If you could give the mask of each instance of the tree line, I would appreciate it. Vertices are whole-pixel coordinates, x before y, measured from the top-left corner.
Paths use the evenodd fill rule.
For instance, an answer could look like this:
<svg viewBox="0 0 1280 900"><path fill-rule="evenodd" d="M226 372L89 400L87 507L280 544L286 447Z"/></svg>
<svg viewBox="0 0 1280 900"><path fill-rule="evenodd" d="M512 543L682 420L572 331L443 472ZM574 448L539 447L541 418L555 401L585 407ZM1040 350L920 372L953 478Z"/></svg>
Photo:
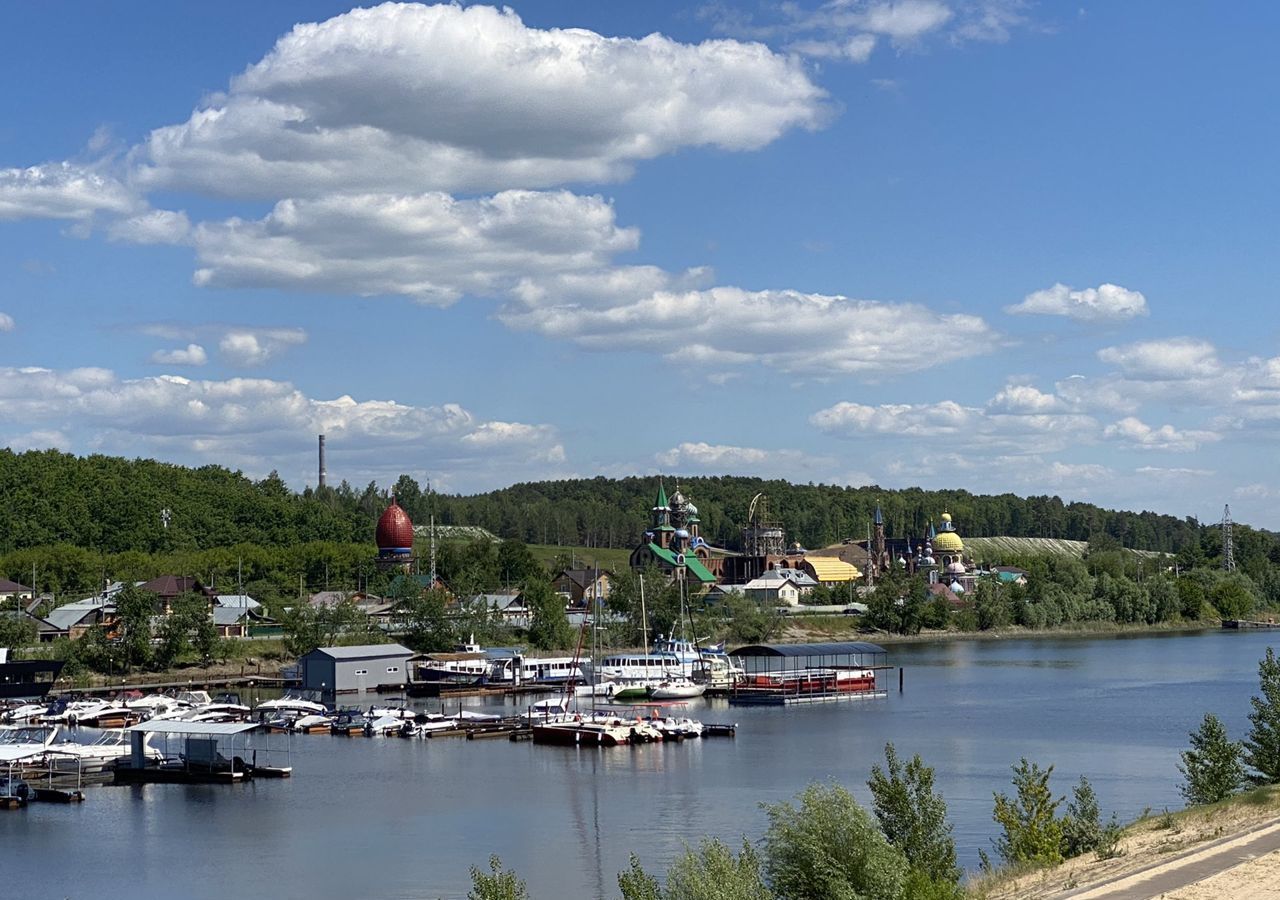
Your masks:
<svg viewBox="0 0 1280 900"><path fill-rule="evenodd" d="M658 481L654 477L602 478L523 483L475 495L437 494L403 474L393 485L335 486L293 492L276 473L256 481L222 466L185 467L149 460L94 455L80 457L54 450L16 452L0 448L0 553L42 546L67 545L102 553L191 551L245 544L273 547L319 542L369 544L389 489L415 522L480 526L502 537L534 544L597 547L632 547L648 524ZM874 510L880 506L889 538L922 537L943 511L950 511L962 533L975 536L1045 537L1086 541L1107 537L1123 547L1183 554L1211 561L1220 556L1221 537L1218 525L1152 512L1118 511L1050 496L977 495L961 490L884 489L877 486L851 487L732 476L665 478L669 495L678 487L697 504L703 537L715 545L737 550L754 496L766 494L768 516L786 529L789 539L811 548L867 537ZM1255 577L1269 564L1280 562L1280 545L1273 533L1236 525L1235 557L1241 569Z"/></svg>

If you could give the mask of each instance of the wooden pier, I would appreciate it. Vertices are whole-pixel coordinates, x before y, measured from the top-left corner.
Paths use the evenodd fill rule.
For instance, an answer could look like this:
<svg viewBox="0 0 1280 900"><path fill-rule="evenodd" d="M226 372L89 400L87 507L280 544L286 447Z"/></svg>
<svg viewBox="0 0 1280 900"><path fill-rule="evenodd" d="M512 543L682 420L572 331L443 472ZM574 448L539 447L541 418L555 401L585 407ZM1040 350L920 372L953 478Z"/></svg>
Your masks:
<svg viewBox="0 0 1280 900"><path fill-rule="evenodd" d="M1220 621L1223 629L1241 630L1254 629L1271 629L1280 628L1280 624L1272 620L1263 621L1257 620L1224 620Z"/></svg>

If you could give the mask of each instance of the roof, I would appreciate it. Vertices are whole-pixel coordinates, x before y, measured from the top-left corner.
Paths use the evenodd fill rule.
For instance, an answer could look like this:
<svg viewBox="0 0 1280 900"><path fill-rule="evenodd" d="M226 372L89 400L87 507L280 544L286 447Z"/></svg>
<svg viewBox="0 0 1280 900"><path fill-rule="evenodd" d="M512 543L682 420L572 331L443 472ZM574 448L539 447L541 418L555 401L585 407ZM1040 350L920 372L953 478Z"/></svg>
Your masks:
<svg viewBox="0 0 1280 900"><path fill-rule="evenodd" d="M73 626L79 624L85 617L94 612L104 609L106 602L97 598L91 598L84 600L76 601L56 608L50 611L43 619L59 630L67 630Z"/></svg>
<svg viewBox="0 0 1280 900"><path fill-rule="evenodd" d="M216 626L229 626L237 624L249 615L249 609L246 607L215 607L212 611L212 615L213 621Z"/></svg>
<svg viewBox="0 0 1280 900"><path fill-rule="evenodd" d="M684 563L687 570L703 583L713 583L716 579L693 553L684 554ZM672 551L665 549L654 543L649 543L649 549L654 555L673 567L677 565L675 555Z"/></svg>
<svg viewBox="0 0 1280 900"><path fill-rule="evenodd" d="M355 599L357 595L349 592L341 591L321 591L310 595L307 599L308 604L315 606L322 606L337 605L348 599Z"/></svg>
<svg viewBox="0 0 1280 900"><path fill-rule="evenodd" d="M750 645L730 652L730 656L749 656L754 657L765 656L788 657L841 656L875 654L885 654L886 650L882 646L867 642L830 642L825 643L773 644Z"/></svg>
<svg viewBox="0 0 1280 900"><path fill-rule="evenodd" d="M196 578L188 576L163 575L139 585L142 589L156 594L161 597L175 597L188 592L199 592L203 589Z"/></svg>
<svg viewBox="0 0 1280 900"><path fill-rule="evenodd" d="M242 734L258 727L258 722L193 722L178 720L154 720L154 719L127 727L123 730L130 732L177 734L205 736Z"/></svg>
<svg viewBox="0 0 1280 900"><path fill-rule="evenodd" d="M954 531L944 530L936 535L932 540L933 549L949 552L958 552L963 551L963 544L959 534Z"/></svg>
<svg viewBox="0 0 1280 900"><path fill-rule="evenodd" d="M565 577L580 587L585 589L594 583L598 577L607 577L610 573L601 569L593 569L582 568L580 569L563 569L555 578Z"/></svg>
<svg viewBox="0 0 1280 900"><path fill-rule="evenodd" d="M819 582L847 582L859 579L862 575L856 567L839 559L828 557L807 557L805 561L813 570L816 578Z"/></svg>
<svg viewBox="0 0 1280 900"><path fill-rule="evenodd" d="M798 570L782 568L768 570L743 586L745 590L766 590L779 588L786 584L790 584L800 588L810 588L819 584L808 573Z"/></svg>
<svg viewBox="0 0 1280 900"><path fill-rule="evenodd" d="M235 608L256 609L262 605L250 596L241 594L235 595L216 595L216 605L227 608Z"/></svg>
<svg viewBox="0 0 1280 900"><path fill-rule="evenodd" d="M414 652L401 645L393 643L389 644L361 645L339 647L317 648L311 652L325 655L335 659L353 659L412 656Z"/></svg>
<svg viewBox="0 0 1280 900"><path fill-rule="evenodd" d="M29 593L32 589L16 582L6 579L0 578L0 593L6 594L11 593Z"/></svg>

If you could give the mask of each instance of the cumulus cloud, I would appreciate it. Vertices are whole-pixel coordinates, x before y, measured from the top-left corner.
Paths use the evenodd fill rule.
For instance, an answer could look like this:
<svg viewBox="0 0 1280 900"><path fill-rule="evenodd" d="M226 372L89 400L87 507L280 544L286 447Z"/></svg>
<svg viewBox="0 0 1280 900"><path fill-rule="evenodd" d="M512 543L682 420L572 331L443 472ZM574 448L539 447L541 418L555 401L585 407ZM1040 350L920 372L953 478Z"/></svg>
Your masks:
<svg viewBox="0 0 1280 900"><path fill-rule="evenodd" d="M653 460L659 472L696 474L740 474L764 477L784 477L796 480L814 480L836 484L860 485L870 483L872 479L864 473L846 471L835 458L788 448L771 449L693 441L684 442L655 454Z"/></svg>
<svg viewBox="0 0 1280 900"><path fill-rule="evenodd" d="M176 348L168 350L157 350L151 356L151 361L156 364L167 365L201 366L207 363L207 355L205 349L200 344L190 343L184 348Z"/></svg>
<svg viewBox="0 0 1280 900"><path fill-rule="evenodd" d="M615 297L612 305L598 309L557 296L520 292L521 301L507 305L498 316L508 326L570 341L589 349L642 349L669 354L669 358L715 366L757 363L788 373L811 375L855 374L885 376L915 371L991 352L998 335L979 317L960 314L942 315L917 304L897 304L791 291L749 291L734 287L718 287L702 290L660 290L631 298ZM920 334L946 335L948 339L922 351Z"/></svg>
<svg viewBox="0 0 1280 900"><path fill-rule="evenodd" d="M107 235L112 240L138 244L182 244L187 241L191 230L191 225L185 211L151 210L144 213L115 221L108 226Z"/></svg>
<svg viewBox="0 0 1280 900"><path fill-rule="evenodd" d="M718 39L691 46L655 33L641 39L605 37L584 29L529 28L512 9L387 3L371 9L356 9L319 23L300 24L185 123L156 129L133 155L137 180L146 187L193 188L210 194L265 197L310 196L336 191L376 192L406 188L474 192L617 180L629 174L631 164L695 145L747 151L764 146L792 128L818 128L825 116L825 98L798 60L755 43Z"/></svg>
<svg viewBox="0 0 1280 900"><path fill-rule="evenodd" d="M267 329L251 330L245 329L228 331L219 342L219 351L227 362L233 365L247 367L256 367L264 364L290 347L305 343L307 337L306 332L300 329Z"/></svg>
<svg viewBox="0 0 1280 900"><path fill-rule="evenodd" d="M1053 394L1047 394L1030 385L1020 384L1010 384L1003 388L988 404L988 410L1016 415L1050 413L1060 411L1063 404L1062 400Z"/></svg>
<svg viewBox="0 0 1280 900"><path fill-rule="evenodd" d="M13 331L16 326L14 319L6 313L0 312L0 333L9 332Z"/></svg>
<svg viewBox="0 0 1280 900"><path fill-rule="evenodd" d="M955 42L1008 40L1014 30L1028 23L1024 0L844 0L831 0L812 9L796 3L765 4L758 12L746 12L738 5L712 3L702 13L719 33L778 42L791 52L817 59L861 63L867 61L881 38L899 49L911 47L932 36L945 35Z"/></svg>
<svg viewBox="0 0 1280 900"><path fill-rule="evenodd" d="M1015 315L1027 315L1032 314L1062 316L1081 321L1118 321L1148 314L1146 299L1142 293L1107 283L1098 287L1076 290L1057 282L1052 287L1029 294L1020 303L1004 307L1004 312Z"/></svg>
<svg viewBox="0 0 1280 900"><path fill-rule="evenodd" d="M1200 430L1179 430L1168 424L1156 428L1146 424L1136 417L1129 416L1105 427L1104 436L1132 445L1145 448L1188 452L1198 449L1203 443L1219 441L1222 436L1216 432Z"/></svg>
<svg viewBox="0 0 1280 900"><path fill-rule="evenodd" d="M843 401L815 412L808 421L820 430L837 437L879 436L885 438L906 437L919 444L952 446L961 439L969 450L1033 453L1058 449L1095 439L1098 431L1098 422L1059 398L1045 394L1030 386L1012 385L1005 388L984 407L968 406L949 400L934 403L869 405Z"/></svg>
<svg viewBox="0 0 1280 900"><path fill-rule="evenodd" d="M62 432L58 430L37 430L24 433L7 436L0 435L0 446L4 446L16 453L53 448L65 451L69 449L71 445L69 438Z"/></svg>
<svg viewBox="0 0 1280 900"><path fill-rule="evenodd" d="M575 272L605 267L614 254L636 248L638 232L617 226L612 206L599 196L580 196L567 192L506 191L491 197L457 199L442 193L411 195L342 195L313 200L283 200L263 219L252 223L236 219L197 227L194 240L200 265L195 276L196 284L226 287L264 286L370 295L402 295L427 304L448 305L466 293L491 296L515 288L519 281L541 274L566 278Z"/></svg>
<svg viewBox="0 0 1280 900"><path fill-rule="evenodd" d="M173 375L128 379L102 368L58 370L31 368L0 368L0 420L55 424L47 430L36 430L26 446L58 446L114 452L159 452L180 461L240 466L261 474L274 469L304 477L312 470L315 434L327 434L331 472L393 477L417 460L429 458L454 485L493 484L512 472L546 475L565 455L554 428L550 426L485 420L459 405L413 406L389 400L310 397L288 382L265 379L194 380Z"/></svg>
<svg viewBox="0 0 1280 900"><path fill-rule="evenodd" d="M86 222L99 213L128 216L144 205L138 196L118 180L94 170L68 162L60 162L17 168L0 169L0 220L38 218L74 220Z"/></svg>
<svg viewBox="0 0 1280 900"><path fill-rule="evenodd" d="M1199 339L1183 337L1164 340L1139 342L1123 346L1103 348L1097 355L1103 362L1117 366L1125 377L1136 380L1184 380L1218 375L1222 369L1213 344Z"/></svg>

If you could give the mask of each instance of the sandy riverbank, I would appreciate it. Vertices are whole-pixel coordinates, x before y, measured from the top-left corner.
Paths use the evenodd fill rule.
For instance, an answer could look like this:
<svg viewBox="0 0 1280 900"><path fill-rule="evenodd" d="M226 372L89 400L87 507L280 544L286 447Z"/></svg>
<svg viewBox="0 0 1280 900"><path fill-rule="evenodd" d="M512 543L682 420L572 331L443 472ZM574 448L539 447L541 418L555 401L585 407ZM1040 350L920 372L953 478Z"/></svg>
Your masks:
<svg viewBox="0 0 1280 900"><path fill-rule="evenodd" d="M1108 896L1144 896L1144 885L1161 885L1154 895L1174 900L1207 900L1228 897L1244 900L1280 896L1280 850L1269 851L1251 859L1240 859L1242 847L1261 841L1280 845L1280 787L1268 787L1219 804L1168 814L1154 814L1128 827L1119 845L1121 856L1101 861L1092 853L1061 865L1016 876L1004 873L976 880L971 886L971 895L982 900L1066 900L1099 900ZM1205 873L1205 868L1222 870Z"/></svg>

